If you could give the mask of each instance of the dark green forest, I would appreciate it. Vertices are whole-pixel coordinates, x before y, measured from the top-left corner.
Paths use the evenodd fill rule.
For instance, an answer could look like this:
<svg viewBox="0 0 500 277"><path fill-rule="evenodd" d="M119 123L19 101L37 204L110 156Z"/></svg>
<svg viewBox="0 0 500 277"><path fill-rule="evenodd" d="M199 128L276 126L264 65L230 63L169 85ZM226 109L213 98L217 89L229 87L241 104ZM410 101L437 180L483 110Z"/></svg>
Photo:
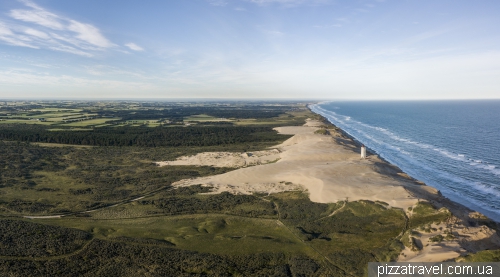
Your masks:
<svg viewBox="0 0 500 277"><path fill-rule="evenodd" d="M198 114L204 114L221 118L257 118L259 119L276 117L291 109L291 106L260 106L256 105L252 106L244 105L245 106L233 107L220 106L214 107L170 107L167 109L161 109L148 106L143 107L140 112L131 113L130 111L124 110L113 111L111 110L97 110L98 113L103 116L114 117L119 117L123 120L136 120L156 118L167 119L174 121L180 121L185 117ZM92 110L87 110L91 112Z"/></svg>
<svg viewBox="0 0 500 277"><path fill-rule="evenodd" d="M8 140L26 142L35 142L98 146L111 146L168 147L191 146L213 146L228 145L246 143L273 143L283 139L284 135L278 135L276 131L269 127L248 127L224 126L216 127L212 126L194 127L158 127L154 128L142 127L137 127L97 128L91 131L49 131L47 127L34 125L23 125L5 124L0 126L0 140Z"/></svg>

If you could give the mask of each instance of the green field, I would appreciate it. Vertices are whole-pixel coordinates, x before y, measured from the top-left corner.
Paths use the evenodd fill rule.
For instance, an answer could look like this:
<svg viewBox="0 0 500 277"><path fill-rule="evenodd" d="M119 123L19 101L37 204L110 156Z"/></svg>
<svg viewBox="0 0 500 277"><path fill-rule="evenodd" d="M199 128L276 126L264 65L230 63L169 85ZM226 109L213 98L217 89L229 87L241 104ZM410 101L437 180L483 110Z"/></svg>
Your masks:
<svg viewBox="0 0 500 277"><path fill-rule="evenodd" d="M257 219L213 214L209 215L187 215L131 219L107 220L97 220L82 218L72 218L53 220L34 220L41 223L81 229L93 234L96 238L107 239L113 239L119 237L150 238L170 242L182 249L218 254L233 255L250 254L264 252L310 253L310 249L284 227L279 225L275 219Z"/></svg>

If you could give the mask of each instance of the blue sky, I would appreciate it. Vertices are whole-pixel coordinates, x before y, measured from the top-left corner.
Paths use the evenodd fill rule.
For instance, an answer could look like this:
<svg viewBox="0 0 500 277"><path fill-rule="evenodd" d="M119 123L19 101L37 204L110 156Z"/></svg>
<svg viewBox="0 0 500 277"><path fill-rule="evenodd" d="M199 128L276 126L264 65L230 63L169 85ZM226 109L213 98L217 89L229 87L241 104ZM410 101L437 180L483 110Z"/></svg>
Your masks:
<svg viewBox="0 0 500 277"><path fill-rule="evenodd" d="M130 1L96 0L76 1L54 0L2 0L0 4L0 98L305 98L338 99L435 99L500 98L500 1L446 1L372 0L360 1L306 0L167 0Z"/></svg>

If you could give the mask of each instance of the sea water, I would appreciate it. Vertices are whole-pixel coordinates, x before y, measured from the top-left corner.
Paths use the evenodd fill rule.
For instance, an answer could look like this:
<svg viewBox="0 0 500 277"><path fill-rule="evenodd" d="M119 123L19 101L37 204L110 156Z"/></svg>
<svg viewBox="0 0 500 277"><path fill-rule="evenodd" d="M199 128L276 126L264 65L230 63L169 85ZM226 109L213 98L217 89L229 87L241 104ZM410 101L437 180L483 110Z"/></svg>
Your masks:
<svg viewBox="0 0 500 277"><path fill-rule="evenodd" d="M414 178L440 190L445 197L478 211L500 222L500 100L462 100L460 101L422 101L354 102L334 101L310 105L311 110L326 117L329 121L343 130L386 160L395 165Z"/></svg>

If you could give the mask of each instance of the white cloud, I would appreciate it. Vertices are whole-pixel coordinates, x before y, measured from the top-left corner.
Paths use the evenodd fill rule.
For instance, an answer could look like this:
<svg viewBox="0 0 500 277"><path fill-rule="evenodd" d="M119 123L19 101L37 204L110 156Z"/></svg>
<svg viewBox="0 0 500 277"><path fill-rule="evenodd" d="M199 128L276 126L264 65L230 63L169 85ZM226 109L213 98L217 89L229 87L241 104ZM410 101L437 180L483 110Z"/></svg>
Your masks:
<svg viewBox="0 0 500 277"><path fill-rule="evenodd" d="M29 35L32 36L42 39L50 39L50 36L44 32L30 28L26 28L28 29L24 30L24 33Z"/></svg>
<svg viewBox="0 0 500 277"><path fill-rule="evenodd" d="M0 41L3 41L10 45L17 46L32 48L36 49L40 47L38 47L34 45L27 43L27 42L31 40L27 37L22 35L16 35L10 28L6 26L1 22L0 23Z"/></svg>
<svg viewBox="0 0 500 277"><path fill-rule="evenodd" d="M68 46L69 43L73 46L83 50L92 51L100 51L103 49L102 48L94 46L69 35L65 34L61 35L54 33L50 33L51 37L59 41L59 42L55 42L59 45L63 45ZM62 44L60 42L63 42L68 43L66 44Z"/></svg>
<svg viewBox="0 0 500 277"><path fill-rule="evenodd" d="M139 46L134 43L128 43L124 45L126 46L132 50L137 51L144 51L144 49L143 48Z"/></svg>
<svg viewBox="0 0 500 277"><path fill-rule="evenodd" d="M12 31L6 26L4 24L0 23L0 36L9 36L13 35Z"/></svg>
<svg viewBox="0 0 500 277"><path fill-rule="evenodd" d="M68 30L75 32L78 34L76 37L88 43L96 46L106 48L114 45L106 39L100 32L97 28L89 24L80 23L79 21L70 20L71 24L68 26Z"/></svg>
<svg viewBox="0 0 500 277"><path fill-rule="evenodd" d="M7 15L16 20L7 24L0 22L0 40L10 45L58 51L89 57L93 56L93 51L102 51L116 46L105 37L98 28L90 24L77 21L48 11L34 3L28 0L19 0L27 8L11 10Z"/></svg>
<svg viewBox="0 0 500 277"><path fill-rule="evenodd" d="M64 45L61 45L57 46L51 46L48 48L54 50L58 51L65 52L77 55L88 57L92 57L92 54L89 53L75 48L70 46Z"/></svg>
<svg viewBox="0 0 500 277"><path fill-rule="evenodd" d="M33 8L33 10L24 10L16 9L10 11L10 16L15 19L33 23L49 28L57 30L64 30L64 25L59 21L61 21L60 17L54 14L47 11L35 4L29 1L21 1L27 6Z"/></svg>

